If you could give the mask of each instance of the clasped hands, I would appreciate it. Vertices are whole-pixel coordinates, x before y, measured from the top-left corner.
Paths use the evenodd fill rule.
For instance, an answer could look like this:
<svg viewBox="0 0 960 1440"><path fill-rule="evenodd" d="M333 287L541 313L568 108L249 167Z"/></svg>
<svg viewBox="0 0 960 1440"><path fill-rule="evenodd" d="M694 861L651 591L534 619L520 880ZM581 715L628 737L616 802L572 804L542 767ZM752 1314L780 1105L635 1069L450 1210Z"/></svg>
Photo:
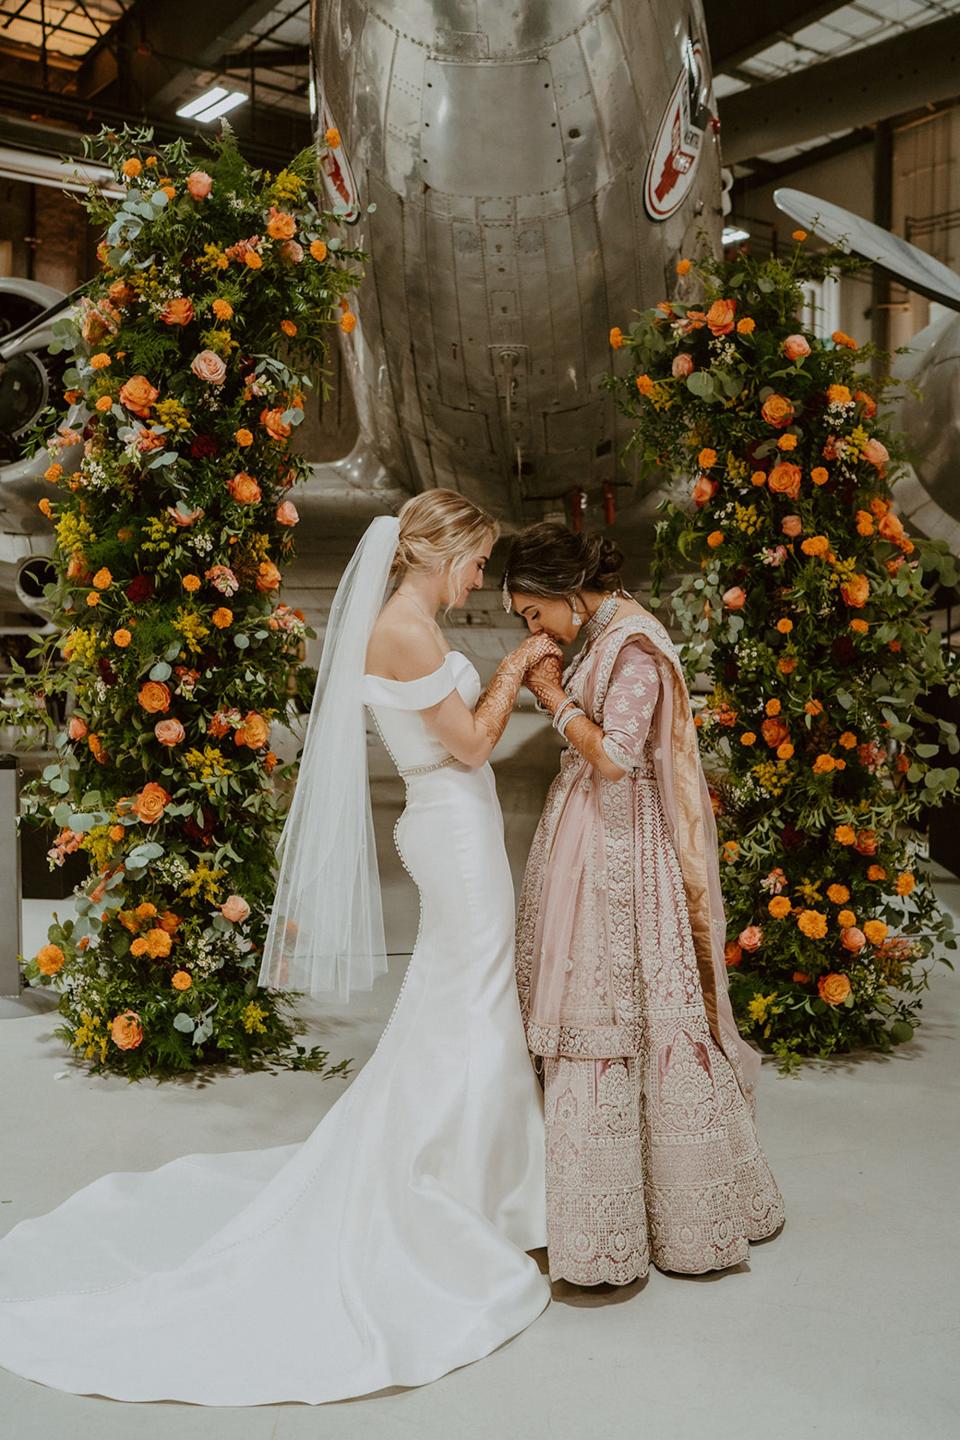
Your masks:
<svg viewBox="0 0 960 1440"><path fill-rule="evenodd" d="M539 704L552 713L565 698L562 683L564 664L563 653L559 645L550 637L544 634L529 636L514 653L523 669L523 684L532 692Z"/></svg>

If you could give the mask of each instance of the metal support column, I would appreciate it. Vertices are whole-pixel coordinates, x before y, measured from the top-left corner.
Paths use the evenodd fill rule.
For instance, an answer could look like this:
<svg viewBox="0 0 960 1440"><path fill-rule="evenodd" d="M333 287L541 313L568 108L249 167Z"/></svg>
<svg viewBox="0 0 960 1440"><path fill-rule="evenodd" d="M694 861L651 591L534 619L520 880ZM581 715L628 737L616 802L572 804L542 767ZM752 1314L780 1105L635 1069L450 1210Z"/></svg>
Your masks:
<svg viewBox="0 0 960 1440"><path fill-rule="evenodd" d="M17 824L19 805L19 773L17 757L13 755L0 755L0 996L18 996L22 987L18 956L22 948L20 845Z"/></svg>

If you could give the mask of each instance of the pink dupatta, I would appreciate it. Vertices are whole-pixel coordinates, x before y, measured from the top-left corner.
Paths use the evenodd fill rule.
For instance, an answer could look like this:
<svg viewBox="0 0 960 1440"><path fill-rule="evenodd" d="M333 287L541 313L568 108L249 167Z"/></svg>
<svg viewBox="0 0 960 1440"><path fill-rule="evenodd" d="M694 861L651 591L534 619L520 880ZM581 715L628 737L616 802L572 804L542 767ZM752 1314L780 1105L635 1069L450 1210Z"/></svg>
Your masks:
<svg viewBox="0 0 960 1440"><path fill-rule="evenodd" d="M701 760L688 692L676 650L662 624L649 611L617 621L584 661L572 686L588 716L602 725L604 698L618 650L628 640L639 641L655 661L661 688L650 726L656 778L665 820L680 865L707 1019L711 1033L729 1061L745 1098L753 1109L761 1056L738 1032L730 1001L724 952L726 924L721 890L716 823ZM539 897L525 1018L534 1032L555 1035L563 1030L562 1002L584 872L593 838L604 827L600 786L610 787L574 749L564 751L563 768L575 767L555 828ZM623 1053L638 1053L637 1017L619 1036L611 1025L610 1054L623 1042ZM634 782L626 778L619 782L628 798ZM609 928L609 902L600 909ZM599 944L609 943L609 933L597 936Z"/></svg>

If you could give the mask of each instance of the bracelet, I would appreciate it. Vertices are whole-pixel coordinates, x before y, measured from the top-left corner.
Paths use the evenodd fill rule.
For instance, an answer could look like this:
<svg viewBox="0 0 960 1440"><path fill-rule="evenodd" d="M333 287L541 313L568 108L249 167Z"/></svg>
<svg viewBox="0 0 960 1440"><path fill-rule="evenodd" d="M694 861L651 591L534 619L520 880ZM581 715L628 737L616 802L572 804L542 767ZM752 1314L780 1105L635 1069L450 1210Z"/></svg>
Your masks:
<svg viewBox="0 0 960 1440"><path fill-rule="evenodd" d="M561 718L566 710L575 706L576 703L572 697L566 696L554 712L553 715L552 724L559 729L559 725Z"/></svg>
<svg viewBox="0 0 960 1440"><path fill-rule="evenodd" d="M566 740L566 730L572 720L576 718L586 718L585 713L579 706L574 705L563 718L557 728L559 734Z"/></svg>

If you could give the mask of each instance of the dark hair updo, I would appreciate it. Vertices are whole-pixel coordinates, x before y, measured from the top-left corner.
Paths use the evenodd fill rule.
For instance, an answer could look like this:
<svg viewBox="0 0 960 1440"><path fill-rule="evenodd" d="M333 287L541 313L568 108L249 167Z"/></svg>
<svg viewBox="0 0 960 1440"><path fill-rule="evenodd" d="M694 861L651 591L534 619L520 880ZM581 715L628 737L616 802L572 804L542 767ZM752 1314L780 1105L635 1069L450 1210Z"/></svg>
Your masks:
<svg viewBox="0 0 960 1440"><path fill-rule="evenodd" d="M514 537L509 547L504 574L504 590L520 592L544 598L564 598L578 591L617 591L620 587L620 574L624 559L622 552L613 541L599 534L578 535L559 523L543 522L527 527Z"/></svg>

